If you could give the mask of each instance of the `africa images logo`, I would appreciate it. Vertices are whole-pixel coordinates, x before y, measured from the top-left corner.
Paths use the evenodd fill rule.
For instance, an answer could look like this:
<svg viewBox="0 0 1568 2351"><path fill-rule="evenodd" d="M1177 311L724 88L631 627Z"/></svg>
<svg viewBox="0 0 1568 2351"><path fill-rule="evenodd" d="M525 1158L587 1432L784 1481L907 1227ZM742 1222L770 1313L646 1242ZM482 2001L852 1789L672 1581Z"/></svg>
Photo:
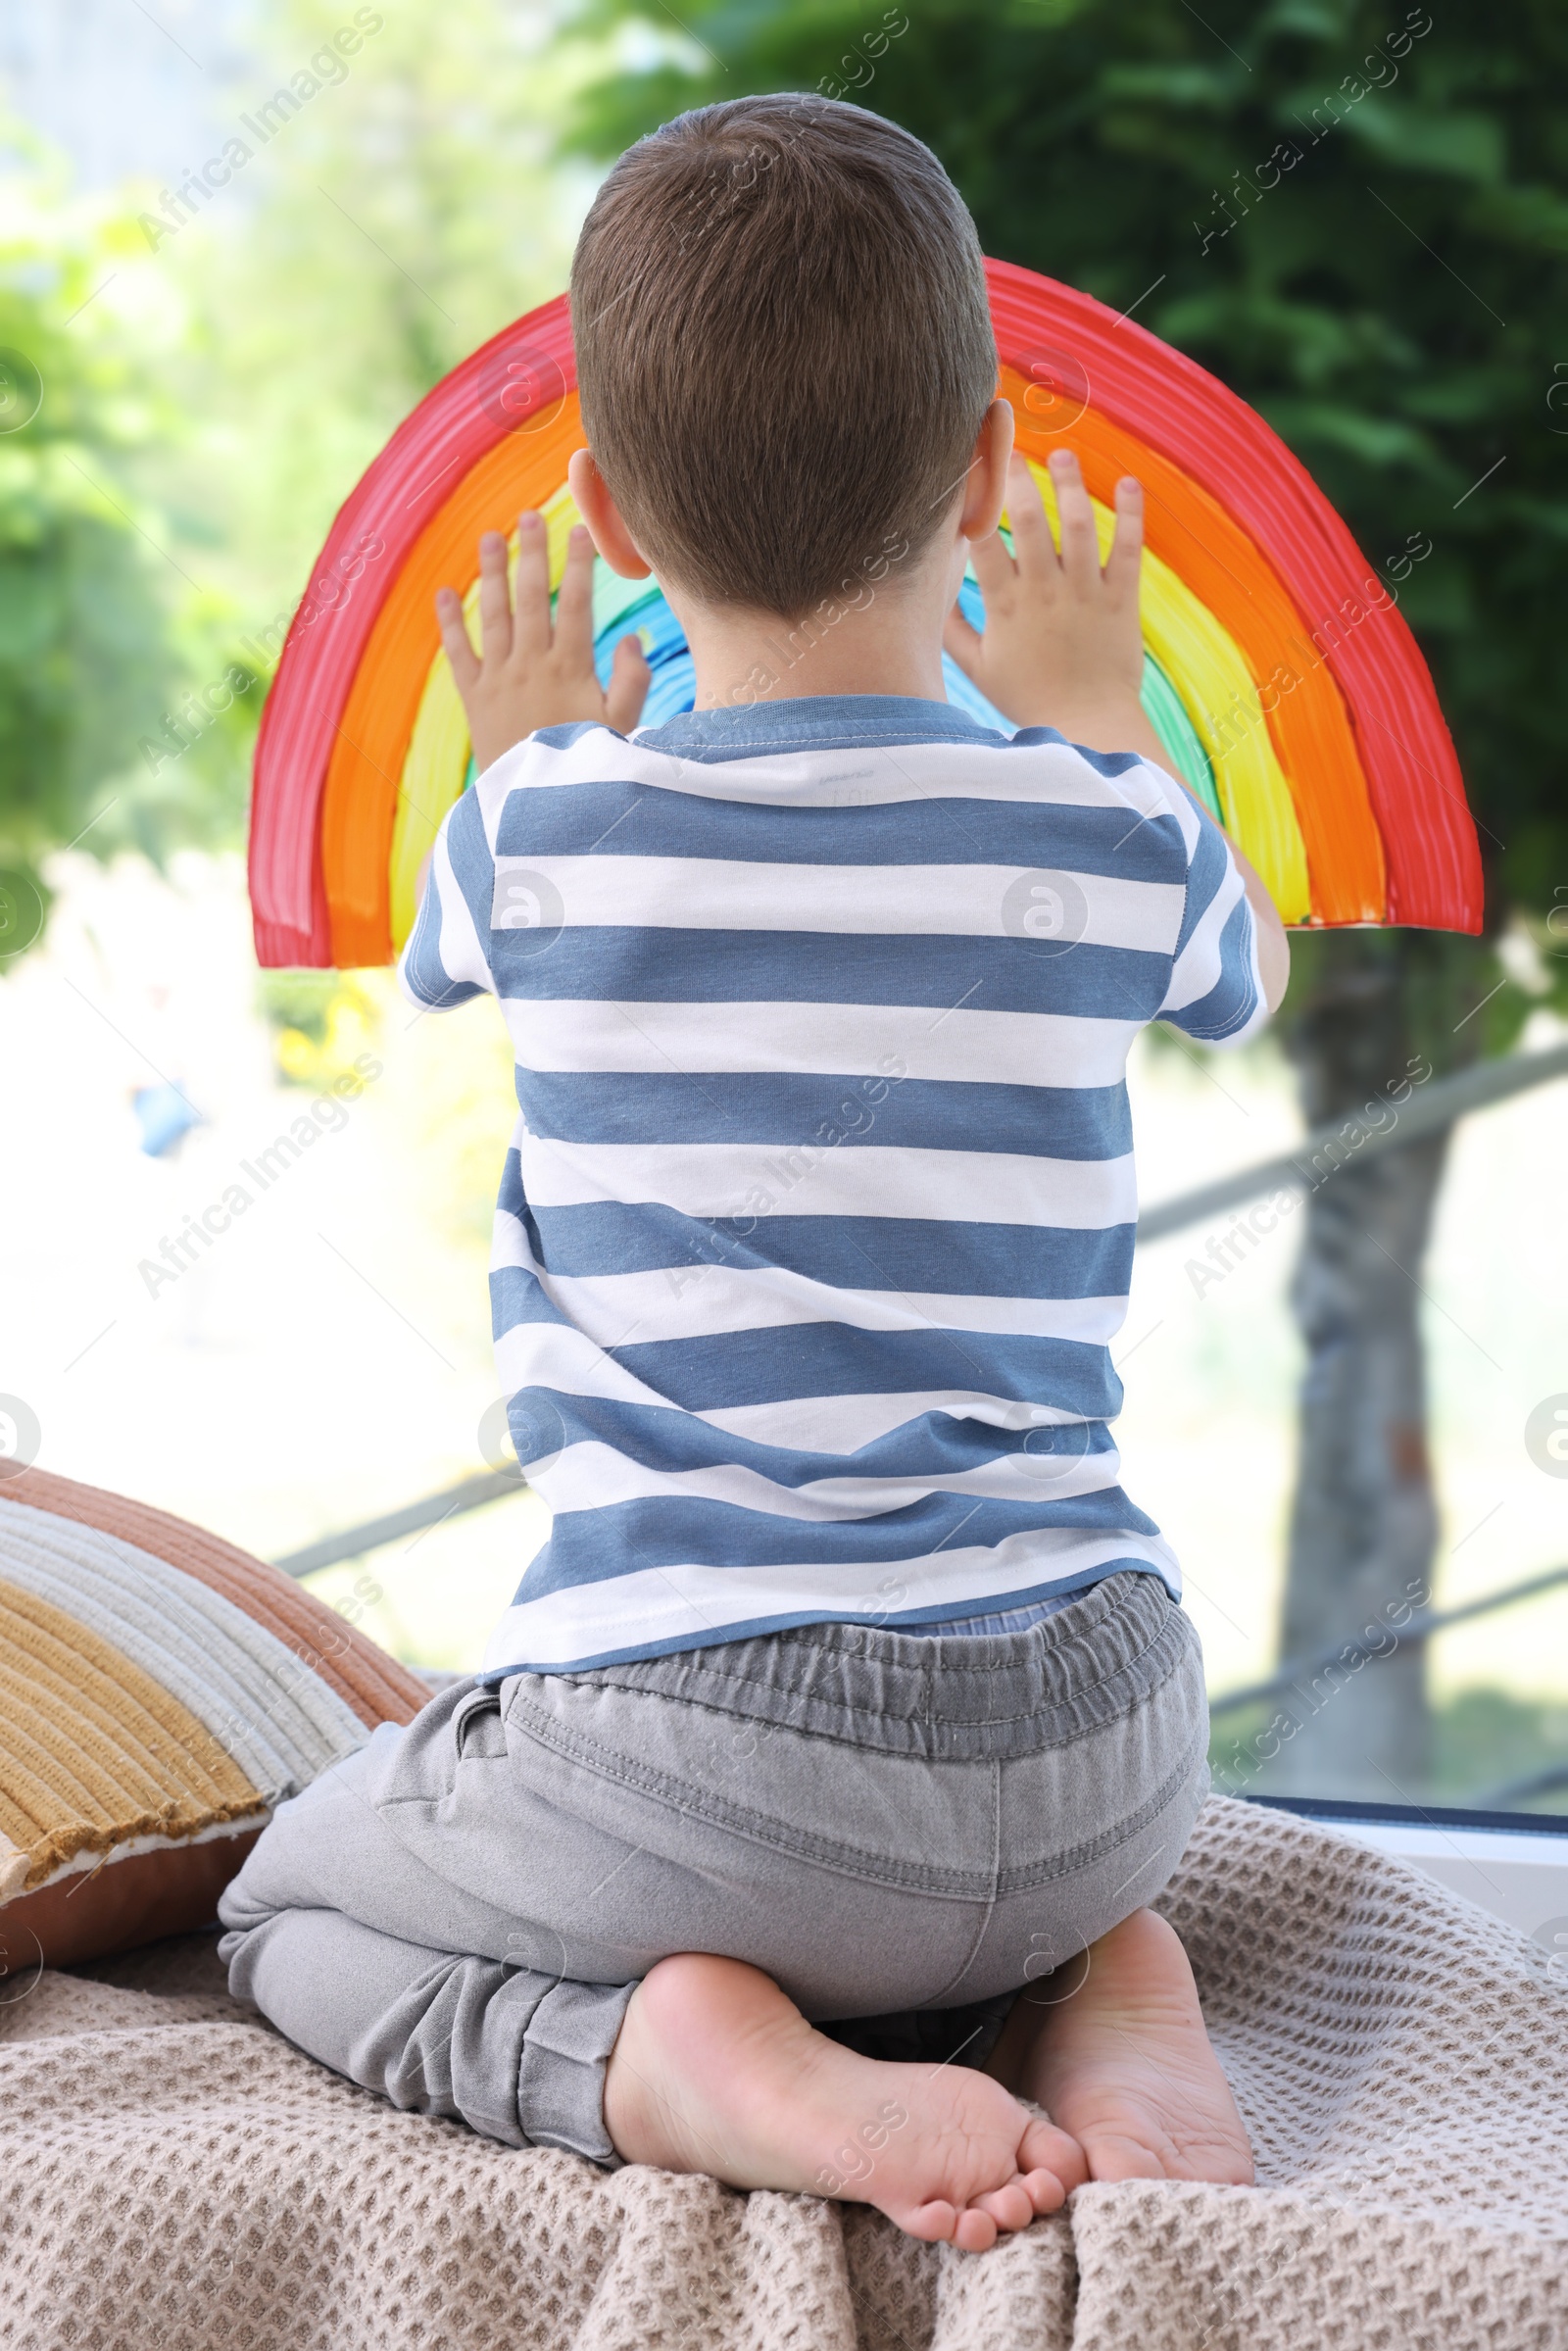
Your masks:
<svg viewBox="0 0 1568 2351"><path fill-rule="evenodd" d="M1529 1457L1539 1469L1553 1477L1568 1477L1568 1394L1558 1394L1545 1398L1535 1407L1525 1424L1524 1441Z"/></svg>
<svg viewBox="0 0 1568 2351"><path fill-rule="evenodd" d="M1089 923L1089 907L1083 889L1073 874L1050 869L1031 869L1019 874L1006 890L1001 906L1004 932L1041 955L1063 955L1083 940Z"/></svg>
<svg viewBox="0 0 1568 2351"><path fill-rule="evenodd" d="M41 1428L37 1415L24 1399L12 1395L0 1395L0 1481L21 1475L35 1459L41 1441Z"/></svg>

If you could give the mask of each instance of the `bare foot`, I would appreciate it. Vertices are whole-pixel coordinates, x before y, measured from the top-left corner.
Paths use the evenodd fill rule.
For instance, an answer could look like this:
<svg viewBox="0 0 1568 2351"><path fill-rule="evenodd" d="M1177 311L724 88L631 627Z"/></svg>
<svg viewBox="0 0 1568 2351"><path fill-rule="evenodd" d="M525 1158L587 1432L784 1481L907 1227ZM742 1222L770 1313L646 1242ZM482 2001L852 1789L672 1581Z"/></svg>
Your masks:
<svg viewBox="0 0 1568 2351"><path fill-rule="evenodd" d="M607 2068L604 2108L608 2133L624 2161L710 2175L733 2186L811 2193L871 2203L916 2238L977 2252L1057 2207L1086 2175L1083 2154L1064 2133L1030 2114L997 2082L971 2069L882 2063L860 2057L813 2030L771 1980L743 1962L685 1953L660 1962L637 1987Z"/></svg>
<svg viewBox="0 0 1568 2351"><path fill-rule="evenodd" d="M997 2070L1045 2108L1081 2147L1096 2181L1153 2177L1250 2185L1254 2176L1248 2135L1205 2030L1191 1967L1179 1937L1166 1921L1148 1909L1138 1911L1091 1946L1088 1954L1020 1995L1007 2029L1013 2059ZM1031 2042L1024 2038L1034 2017L1042 2019Z"/></svg>

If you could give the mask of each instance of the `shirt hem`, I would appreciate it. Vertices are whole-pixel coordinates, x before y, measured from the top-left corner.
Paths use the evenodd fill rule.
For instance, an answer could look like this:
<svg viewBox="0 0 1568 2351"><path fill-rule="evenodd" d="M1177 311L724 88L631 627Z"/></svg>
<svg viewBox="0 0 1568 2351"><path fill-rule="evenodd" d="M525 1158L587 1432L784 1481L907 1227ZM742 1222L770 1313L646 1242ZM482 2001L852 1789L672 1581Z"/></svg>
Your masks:
<svg viewBox="0 0 1568 2351"><path fill-rule="evenodd" d="M949 1603L894 1613L815 1608L687 1630L646 1642L593 1652L566 1660L538 1661L524 1657L481 1668L475 1679L481 1685L494 1688L515 1674L569 1675L705 1649L817 1625L856 1625L897 1634L1028 1606L1033 1600L1057 1595L1078 1595L1113 1575L1134 1571L1157 1577L1178 1604L1181 1599L1180 1581L1148 1558L1130 1555L1106 1560L1068 1576L1051 1579L1015 1592L967 1595Z"/></svg>

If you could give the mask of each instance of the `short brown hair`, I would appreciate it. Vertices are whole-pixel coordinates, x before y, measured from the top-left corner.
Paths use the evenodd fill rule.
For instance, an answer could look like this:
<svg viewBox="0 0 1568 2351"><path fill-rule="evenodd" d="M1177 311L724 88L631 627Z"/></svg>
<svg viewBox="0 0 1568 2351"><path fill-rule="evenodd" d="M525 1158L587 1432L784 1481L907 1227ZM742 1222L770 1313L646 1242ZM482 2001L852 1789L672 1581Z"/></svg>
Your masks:
<svg viewBox="0 0 1568 2351"><path fill-rule="evenodd" d="M966 209L934 154L906 130L858 107L815 96L759 96L685 113L621 155L595 199L574 251L571 307L585 435L628 527L657 569L709 602L751 607L796 619L904 548L918 556L960 485L998 377L979 240Z"/></svg>

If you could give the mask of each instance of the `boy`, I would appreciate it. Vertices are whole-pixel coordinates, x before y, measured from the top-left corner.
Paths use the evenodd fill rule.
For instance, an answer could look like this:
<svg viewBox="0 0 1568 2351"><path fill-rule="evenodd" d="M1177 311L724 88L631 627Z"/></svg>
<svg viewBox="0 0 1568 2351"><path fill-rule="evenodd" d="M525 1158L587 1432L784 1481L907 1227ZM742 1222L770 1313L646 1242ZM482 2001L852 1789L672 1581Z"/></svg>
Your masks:
<svg viewBox="0 0 1568 2351"><path fill-rule="evenodd" d="M1250 2153L1174 1932L1146 1906L1174 1870L1206 1787L1203 1677L1169 1548L1119 1489L1108 1345L1124 1314L1136 1211L1123 1064L1138 1028L1158 1016L1212 1044L1248 1037L1284 991L1286 939L1261 885L1176 781L1139 705L1141 493L1123 481L1105 568L1075 460L1054 458L1062 555L1010 441L973 225L934 157L890 122L832 101L771 98L703 109L628 151L597 196L573 261L572 305L586 437L569 473L579 513L552 624L545 527L522 515L514 611L502 539L482 543L479 655L450 590L438 608L481 773L445 821L403 974L421 1004L494 992L511 1026L520 1112L501 1190L492 1279L497 1350L517 1453L556 1514L481 1669L283 1807L221 1903L231 1984L308 2051L406 2107L461 2118L502 2140L871 2201L916 2236L981 2251L1090 2178L1251 2179ZM695 711L638 734L647 664L628 639L602 694L589 635L593 547L620 574L658 574L692 647ZM942 643L1021 732L1008 740L946 704ZM982 636L954 608L970 555L987 603Z"/></svg>

